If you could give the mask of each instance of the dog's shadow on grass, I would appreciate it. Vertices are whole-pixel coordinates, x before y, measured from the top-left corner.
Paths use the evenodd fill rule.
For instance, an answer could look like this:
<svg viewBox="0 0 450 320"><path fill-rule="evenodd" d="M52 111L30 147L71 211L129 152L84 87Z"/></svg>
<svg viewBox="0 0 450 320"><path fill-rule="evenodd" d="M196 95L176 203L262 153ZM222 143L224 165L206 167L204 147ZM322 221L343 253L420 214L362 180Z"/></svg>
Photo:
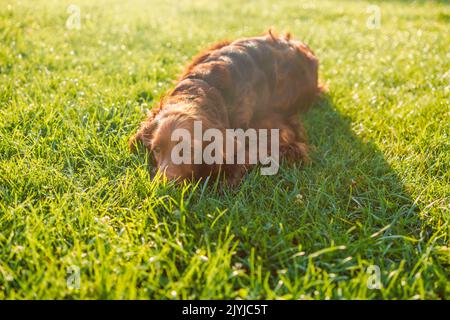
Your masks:
<svg viewBox="0 0 450 320"><path fill-rule="evenodd" d="M309 259L322 250L329 248L329 253L320 254L317 264L333 273L354 265L374 264L387 270L414 255L416 242L420 236L421 226L414 203L403 186L401 180L385 159L384 155L372 141L364 141L352 128L352 119L343 115L335 108L331 96L326 96L303 118L311 143L316 149L312 154L312 164L304 167L282 167L276 176L260 176L258 169L248 175L238 190L231 190L220 195L207 189L201 189L191 202L193 215L192 225L199 233L199 242L206 232L211 239L228 225L238 243L235 258L237 262L247 265L250 271L250 255L257 255L262 270L272 273L281 270L306 270ZM227 211L218 218L218 212Z"/></svg>

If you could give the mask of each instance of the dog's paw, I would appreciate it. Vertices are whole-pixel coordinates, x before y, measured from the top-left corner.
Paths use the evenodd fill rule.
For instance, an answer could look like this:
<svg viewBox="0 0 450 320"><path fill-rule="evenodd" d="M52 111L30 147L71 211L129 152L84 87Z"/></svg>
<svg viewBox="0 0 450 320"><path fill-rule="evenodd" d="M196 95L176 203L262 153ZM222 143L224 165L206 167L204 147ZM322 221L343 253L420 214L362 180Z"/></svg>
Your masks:
<svg viewBox="0 0 450 320"><path fill-rule="evenodd" d="M226 166L225 171L225 176L226 184L230 186L231 187L235 187L239 185L246 174L248 170L248 168L243 164L239 165L236 165Z"/></svg>
<svg viewBox="0 0 450 320"><path fill-rule="evenodd" d="M294 163L309 164L310 162L309 152L310 148L306 143L299 142L295 142L288 145L285 145L280 148L280 158L285 160L290 164Z"/></svg>

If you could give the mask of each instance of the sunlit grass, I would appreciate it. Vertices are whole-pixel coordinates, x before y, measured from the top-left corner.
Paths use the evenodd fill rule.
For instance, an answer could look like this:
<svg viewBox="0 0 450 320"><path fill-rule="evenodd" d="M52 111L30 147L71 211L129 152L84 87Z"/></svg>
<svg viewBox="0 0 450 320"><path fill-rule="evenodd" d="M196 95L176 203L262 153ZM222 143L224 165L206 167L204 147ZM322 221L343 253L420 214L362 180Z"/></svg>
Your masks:
<svg viewBox="0 0 450 320"><path fill-rule="evenodd" d="M0 298L152 298L376 299L450 298L449 199L450 190L449 25L450 6L442 2L381 1L372 3L360 1L181 1L163 4L159 1L75 1L81 10L81 30L66 29L69 1L0 1L0 26ZM260 34L272 26L281 32L288 30L311 46L321 61L321 77L329 88L329 94L304 118L311 143L316 146L312 165L301 168L282 167L277 176L260 176L256 170L235 190L214 188L203 184L178 186L150 179L144 156L128 154L127 140L161 94L174 85L173 81L193 54L216 41ZM377 4L381 10L381 26L376 29L367 28L368 4ZM68 268L80 268L80 289L68 288ZM381 289L371 289L366 285L371 279L370 266L380 267Z"/></svg>

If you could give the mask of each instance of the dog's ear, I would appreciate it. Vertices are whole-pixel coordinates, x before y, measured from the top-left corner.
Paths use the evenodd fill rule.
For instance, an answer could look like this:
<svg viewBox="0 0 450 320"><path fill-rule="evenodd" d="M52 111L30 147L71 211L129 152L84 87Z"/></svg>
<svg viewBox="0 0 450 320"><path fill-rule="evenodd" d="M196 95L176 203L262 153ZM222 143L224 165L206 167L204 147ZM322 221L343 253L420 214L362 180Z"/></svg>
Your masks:
<svg viewBox="0 0 450 320"><path fill-rule="evenodd" d="M135 154L138 152L139 148L139 144L142 144L142 133L138 132L132 136L129 140L129 148L130 152Z"/></svg>
<svg viewBox="0 0 450 320"><path fill-rule="evenodd" d="M143 123L139 129L129 140L129 146L130 152L136 154L140 151L145 151L148 161L149 167L156 167L156 161L154 157L152 152L150 152L151 148L151 142L154 132L156 126L154 122L149 122L148 120Z"/></svg>
<svg viewBox="0 0 450 320"><path fill-rule="evenodd" d="M146 132L147 128L145 127L141 127L129 140L129 151L135 154L139 152L139 150L141 150L145 148L149 150L151 149L151 139L146 138Z"/></svg>
<svg viewBox="0 0 450 320"><path fill-rule="evenodd" d="M156 126L156 122L154 121L145 121L141 126L137 132L137 133L132 136L129 140L129 148L132 153L137 153L141 146L145 147L148 150L152 149L151 148L151 142L154 130L155 130Z"/></svg>

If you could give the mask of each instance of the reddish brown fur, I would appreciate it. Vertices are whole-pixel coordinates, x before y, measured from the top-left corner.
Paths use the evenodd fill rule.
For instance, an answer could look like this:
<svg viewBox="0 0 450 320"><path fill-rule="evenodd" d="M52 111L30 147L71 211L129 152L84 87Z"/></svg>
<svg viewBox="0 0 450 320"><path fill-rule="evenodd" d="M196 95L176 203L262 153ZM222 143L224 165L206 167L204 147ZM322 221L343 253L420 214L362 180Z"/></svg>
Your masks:
<svg viewBox="0 0 450 320"><path fill-rule="evenodd" d="M248 167L244 165L183 165L176 167L167 159L171 145L164 136L170 137L170 131L195 120L203 120L203 129L214 128L222 130L240 128L244 129L253 128L280 128L280 157L290 162L309 162L306 134L303 126L298 118L298 114L308 110L322 90L318 82L318 61L311 50L300 41L292 40L289 33L284 37L277 36L270 30L268 34L260 37L241 39L231 42L223 41L196 56L183 73L174 89L162 99L158 107L153 109L150 116L142 124L135 136L130 141L130 146L134 149L136 141L141 141L150 151L154 151L157 142L156 166L167 169L166 174L169 178L199 178L218 174L222 170L230 183L238 183Z"/></svg>

